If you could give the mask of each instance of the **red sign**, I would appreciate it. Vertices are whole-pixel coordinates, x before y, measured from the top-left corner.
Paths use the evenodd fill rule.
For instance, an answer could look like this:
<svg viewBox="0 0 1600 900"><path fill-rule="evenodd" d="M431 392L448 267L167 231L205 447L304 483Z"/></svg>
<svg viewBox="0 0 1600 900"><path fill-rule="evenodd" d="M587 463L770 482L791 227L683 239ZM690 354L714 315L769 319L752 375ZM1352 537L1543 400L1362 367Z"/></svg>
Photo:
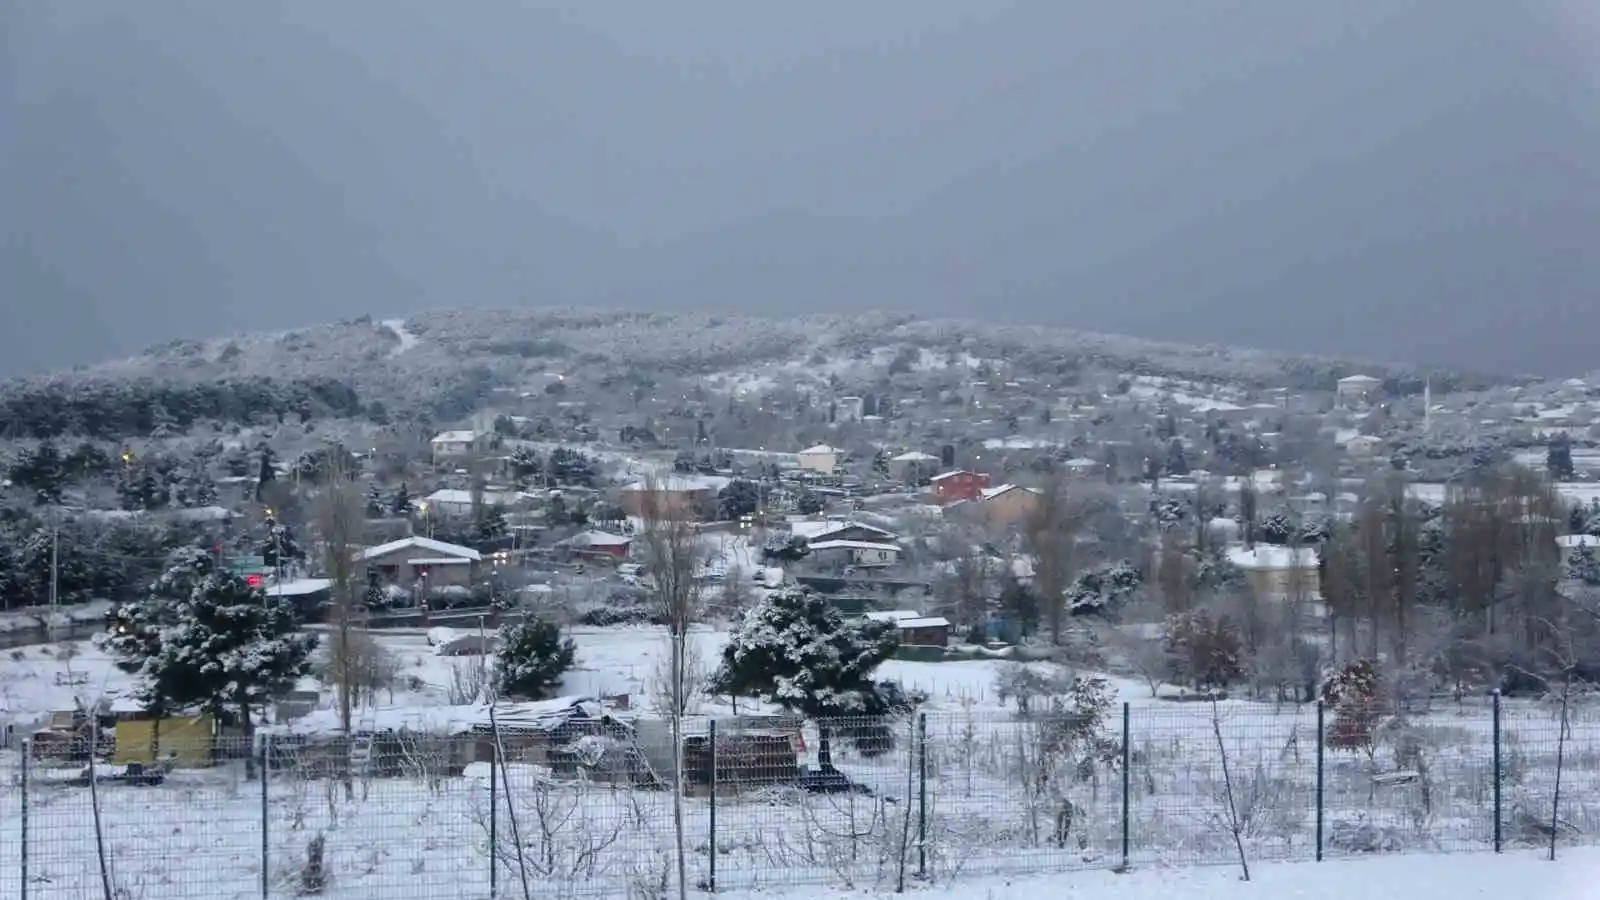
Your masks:
<svg viewBox="0 0 1600 900"><path fill-rule="evenodd" d="M255 574L247 575L245 579L247 584L252 587L257 587L261 585L262 581L262 576Z"/></svg>

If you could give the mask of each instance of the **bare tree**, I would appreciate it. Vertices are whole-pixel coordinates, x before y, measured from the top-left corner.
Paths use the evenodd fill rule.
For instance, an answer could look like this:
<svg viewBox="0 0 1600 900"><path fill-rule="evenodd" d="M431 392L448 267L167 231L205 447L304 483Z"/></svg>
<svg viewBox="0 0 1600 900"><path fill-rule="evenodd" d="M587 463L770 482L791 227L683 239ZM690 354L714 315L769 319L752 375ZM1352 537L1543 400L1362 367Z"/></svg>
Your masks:
<svg viewBox="0 0 1600 900"><path fill-rule="evenodd" d="M1033 512L1023 524L1022 533L1024 545L1034 557L1034 590L1043 600L1052 642L1059 645L1063 642L1066 610L1066 591L1081 564L1079 544L1089 524L1113 504L1105 493L1068 485L1061 477L1054 477L1040 487L1039 498Z"/></svg>
<svg viewBox="0 0 1600 900"><path fill-rule="evenodd" d="M691 510L651 500L644 503L642 529L639 539L652 604L667 628L668 657L663 690L669 708L674 764L673 810L677 857L677 889L680 900L686 898L688 885L683 811L684 771L683 744L683 719L693 687L689 642L691 626L700 613L703 599L698 576L701 565L700 543ZM649 499L664 496L652 479L646 479L644 495Z"/></svg>
<svg viewBox="0 0 1600 900"><path fill-rule="evenodd" d="M329 672L336 685L341 729L347 740L351 735L354 695L359 689L360 649L354 641L352 632L358 601L358 562L355 554L365 527L365 508L362 496L348 468L344 453L329 454L331 471L321 490L317 518L324 551L324 563L329 580L334 629L333 639L330 645ZM345 783L347 794L354 792L347 776Z"/></svg>
<svg viewBox="0 0 1600 900"><path fill-rule="evenodd" d="M1218 699L1213 695L1211 702L1213 732L1217 747L1223 777L1225 824L1233 838L1241 867L1243 881L1250 881L1249 865L1243 842L1244 823L1241 818L1235 796L1227 749L1223 738L1221 713Z"/></svg>

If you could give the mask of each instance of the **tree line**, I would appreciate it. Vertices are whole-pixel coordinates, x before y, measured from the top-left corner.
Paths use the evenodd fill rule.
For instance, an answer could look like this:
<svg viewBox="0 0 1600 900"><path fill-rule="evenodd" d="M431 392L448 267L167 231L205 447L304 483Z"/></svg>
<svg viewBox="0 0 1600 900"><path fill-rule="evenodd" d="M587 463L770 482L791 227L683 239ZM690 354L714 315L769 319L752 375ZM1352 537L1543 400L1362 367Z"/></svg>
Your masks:
<svg viewBox="0 0 1600 900"><path fill-rule="evenodd" d="M0 433L13 439L43 439L74 435L100 440L173 437L204 421L245 424L296 417L302 422L321 417L387 416L379 404L364 405L353 386L334 378L304 378L282 379L254 376L193 383L146 380L89 379L45 382L15 381L0 387Z"/></svg>

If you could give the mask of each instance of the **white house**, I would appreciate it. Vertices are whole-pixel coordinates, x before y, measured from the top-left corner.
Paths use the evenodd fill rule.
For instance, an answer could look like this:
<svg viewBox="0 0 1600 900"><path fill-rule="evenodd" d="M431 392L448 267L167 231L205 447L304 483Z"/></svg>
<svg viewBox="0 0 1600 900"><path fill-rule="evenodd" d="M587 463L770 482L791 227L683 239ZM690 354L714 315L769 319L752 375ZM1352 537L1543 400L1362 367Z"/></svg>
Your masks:
<svg viewBox="0 0 1600 900"><path fill-rule="evenodd" d="M464 459L482 451L487 447L487 435L473 430L442 431L430 441L434 463L438 463Z"/></svg>
<svg viewBox="0 0 1600 900"><path fill-rule="evenodd" d="M1340 399L1346 401L1364 401L1369 399L1377 393L1382 383L1380 379L1369 375L1357 374L1339 379L1337 383L1337 394Z"/></svg>
<svg viewBox="0 0 1600 900"><path fill-rule="evenodd" d="M422 498L423 510L428 513L443 516L452 516L467 515L473 512L473 496L471 491L460 489L440 489ZM503 507L511 504L512 495L505 492L495 491L483 491L482 502L485 507Z"/></svg>
<svg viewBox="0 0 1600 900"><path fill-rule="evenodd" d="M1364 457L1370 456L1376 452L1381 443L1381 439L1371 435L1360 434L1344 442L1344 448L1351 456Z"/></svg>
<svg viewBox="0 0 1600 900"><path fill-rule="evenodd" d="M825 444L821 444L802 450L798 453L799 467L803 470L826 474L832 474L836 468L840 455L840 451Z"/></svg>
<svg viewBox="0 0 1600 900"><path fill-rule="evenodd" d="M1261 594L1271 596L1292 596L1314 597L1319 594L1318 551L1312 547L1290 547L1262 544L1252 547L1236 546L1228 549L1227 560L1242 569L1252 587Z"/></svg>
<svg viewBox="0 0 1600 900"><path fill-rule="evenodd" d="M861 567L879 567L895 565L899 560L901 548L895 544L850 540L826 540L809 544L812 557L823 562L834 562Z"/></svg>

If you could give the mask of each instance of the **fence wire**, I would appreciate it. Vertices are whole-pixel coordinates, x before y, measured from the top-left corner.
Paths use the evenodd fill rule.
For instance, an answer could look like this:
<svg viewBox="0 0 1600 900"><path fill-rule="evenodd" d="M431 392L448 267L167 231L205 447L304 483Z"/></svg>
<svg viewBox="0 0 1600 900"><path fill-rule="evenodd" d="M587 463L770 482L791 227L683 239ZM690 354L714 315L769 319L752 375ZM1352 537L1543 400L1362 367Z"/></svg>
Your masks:
<svg viewBox="0 0 1600 900"><path fill-rule="evenodd" d="M1094 715L968 709L883 718L806 721L782 717L683 720L675 739L672 722L649 718L568 722L555 729L333 736L173 737L148 748L117 748L113 740L33 741L27 748L0 751L0 873L4 895L33 900L327 896L331 898L653 897L673 894L680 861L693 890L814 885L877 889L970 876L1148 865L1232 863L1241 844L1250 860L1306 859L1410 851L1450 851L1583 842L1600 832L1600 715L1590 708L1506 701L1442 705L1422 711L1199 702L1116 706Z"/></svg>

